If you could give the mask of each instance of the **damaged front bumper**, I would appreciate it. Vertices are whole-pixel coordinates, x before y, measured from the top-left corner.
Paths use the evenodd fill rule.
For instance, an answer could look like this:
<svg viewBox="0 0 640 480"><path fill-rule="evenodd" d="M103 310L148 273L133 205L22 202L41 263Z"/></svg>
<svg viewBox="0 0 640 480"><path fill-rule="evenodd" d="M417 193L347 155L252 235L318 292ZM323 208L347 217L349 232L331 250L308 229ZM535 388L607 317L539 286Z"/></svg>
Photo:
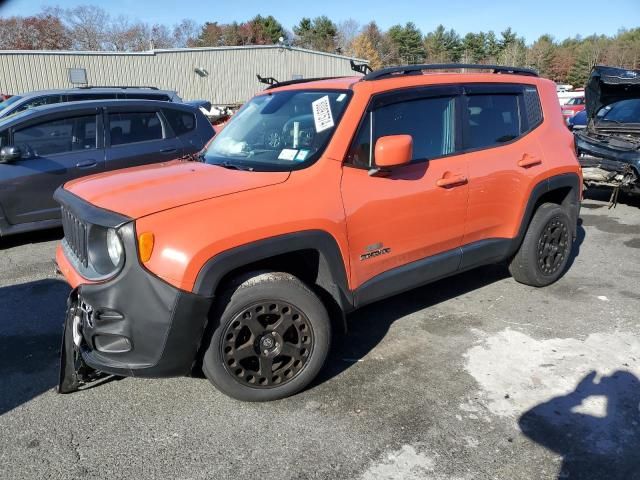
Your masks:
<svg viewBox="0 0 640 480"><path fill-rule="evenodd" d="M124 250L124 261L121 268L113 277L93 282L83 278L76 267L77 263L61 245L56 252L56 261L60 271L74 288L68 300L60 362L59 393L66 393L77 390L84 384L105 375L145 377L164 377L190 375L197 358L213 297L206 297L179 289L149 271L139 262L134 223L127 223L119 228ZM92 225L105 216L105 212L77 198L68 198L65 206L76 212L85 224Z"/></svg>

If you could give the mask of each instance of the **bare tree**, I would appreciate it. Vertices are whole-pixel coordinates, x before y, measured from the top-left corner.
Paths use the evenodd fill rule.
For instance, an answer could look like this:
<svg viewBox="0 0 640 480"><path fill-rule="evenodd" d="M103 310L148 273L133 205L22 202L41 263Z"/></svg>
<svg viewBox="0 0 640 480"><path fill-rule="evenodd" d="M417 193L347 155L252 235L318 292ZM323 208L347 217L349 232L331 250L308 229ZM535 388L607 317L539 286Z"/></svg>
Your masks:
<svg viewBox="0 0 640 480"><path fill-rule="evenodd" d="M353 55L354 50L353 45L354 40L360 32L361 28L359 22L351 18L341 22L337 26L337 40L336 38L337 47L342 54Z"/></svg>
<svg viewBox="0 0 640 480"><path fill-rule="evenodd" d="M196 40L202 30L202 25L197 24L196 22L190 19L184 19L173 27L173 46L179 48L191 47L195 46Z"/></svg>
<svg viewBox="0 0 640 480"><path fill-rule="evenodd" d="M110 16L105 10L97 6L91 5L84 5L73 8L65 9L53 8L48 11L56 11L68 30L73 41L74 48L80 50L102 50L107 36L107 30L110 25Z"/></svg>
<svg viewBox="0 0 640 480"><path fill-rule="evenodd" d="M104 48L109 50L122 51L143 51L151 48L151 37L148 25L141 22L131 23L127 17L119 16L110 21L105 29L104 36Z"/></svg>

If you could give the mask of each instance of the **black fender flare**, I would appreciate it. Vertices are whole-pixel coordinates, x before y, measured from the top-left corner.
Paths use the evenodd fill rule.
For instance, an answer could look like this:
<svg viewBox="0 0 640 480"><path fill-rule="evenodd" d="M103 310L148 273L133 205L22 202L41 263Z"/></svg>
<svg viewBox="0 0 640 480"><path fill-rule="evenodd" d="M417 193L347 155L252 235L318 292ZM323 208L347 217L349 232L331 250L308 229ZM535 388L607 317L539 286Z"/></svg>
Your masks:
<svg viewBox="0 0 640 480"><path fill-rule="evenodd" d="M575 239L577 232L577 225L580 209L580 201L582 184L578 173L566 173L547 178L538 183L533 189L530 195L523 215L521 221L517 236L513 240L511 250L508 255L513 255L519 248L523 240L539 200L547 193L564 188L570 188L570 192L565 202L574 229L572 233Z"/></svg>
<svg viewBox="0 0 640 480"><path fill-rule="evenodd" d="M193 292L197 294L208 296L213 295L223 278L232 271L247 265L281 255L306 250L313 250L318 252L320 261L318 276L322 278L322 285L345 313L353 309L353 296L348 286L346 266L337 242L333 236L324 230L309 230L286 234L259 240L224 251L209 259L202 267L197 276Z"/></svg>

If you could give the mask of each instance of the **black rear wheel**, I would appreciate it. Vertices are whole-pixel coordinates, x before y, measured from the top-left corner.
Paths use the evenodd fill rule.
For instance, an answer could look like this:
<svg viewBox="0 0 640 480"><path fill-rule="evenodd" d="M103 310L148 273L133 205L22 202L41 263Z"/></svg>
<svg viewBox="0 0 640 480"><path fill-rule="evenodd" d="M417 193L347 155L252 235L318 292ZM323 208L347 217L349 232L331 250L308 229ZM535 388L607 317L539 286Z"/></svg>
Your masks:
<svg viewBox="0 0 640 480"><path fill-rule="evenodd" d="M550 203L546 203L538 207L530 223L520 248L510 263L509 268L512 275L518 282L533 286L540 287L548 285L558 280L564 274L571 253L573 237L570 217L560 205Z"/></svg>
<svg viewBox="0 0 640 480"><path fill-rule="evenodd" d="M318 297L297 278L289 274L277 272L258 272L241 279L220 297L214 319L219 318L217 326L213 332L210 344L203 357L203 370L208 379L225 394L238 399L248 401L267 401L285 397L296 393L309 384L321 369L328 353L330 341L330 322L326 309Z"/></svg>

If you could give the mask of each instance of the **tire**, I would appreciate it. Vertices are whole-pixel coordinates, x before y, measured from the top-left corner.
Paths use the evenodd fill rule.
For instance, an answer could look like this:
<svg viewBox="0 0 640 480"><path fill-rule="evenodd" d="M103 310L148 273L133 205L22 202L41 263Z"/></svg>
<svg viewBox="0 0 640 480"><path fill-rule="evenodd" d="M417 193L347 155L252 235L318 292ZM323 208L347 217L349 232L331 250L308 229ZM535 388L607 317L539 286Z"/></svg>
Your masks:
<svg viewBox="0 0 640 480"><path fill-rule="evenodd" d="M221 295L212 318L217 320L209 345L203 356L203 372L210 382L229 397L244 401L270 401L290 396L302 390L317 376L325 361L330 347L331 325L328 313L320 299L299 279L290 274L278 272L254 272L241 278Z"/></svg>
<svg viewBox="0 0 640 480"><path fill-rule="evenodd" d="M509 270L514 279L519 282L530 286L541 287L549 285L558 280L565 272L571 252L573 240L573 227L569 216L561 206L553 203L544 203L538 207L529 225L521 246L509 264Z"/></svg>

